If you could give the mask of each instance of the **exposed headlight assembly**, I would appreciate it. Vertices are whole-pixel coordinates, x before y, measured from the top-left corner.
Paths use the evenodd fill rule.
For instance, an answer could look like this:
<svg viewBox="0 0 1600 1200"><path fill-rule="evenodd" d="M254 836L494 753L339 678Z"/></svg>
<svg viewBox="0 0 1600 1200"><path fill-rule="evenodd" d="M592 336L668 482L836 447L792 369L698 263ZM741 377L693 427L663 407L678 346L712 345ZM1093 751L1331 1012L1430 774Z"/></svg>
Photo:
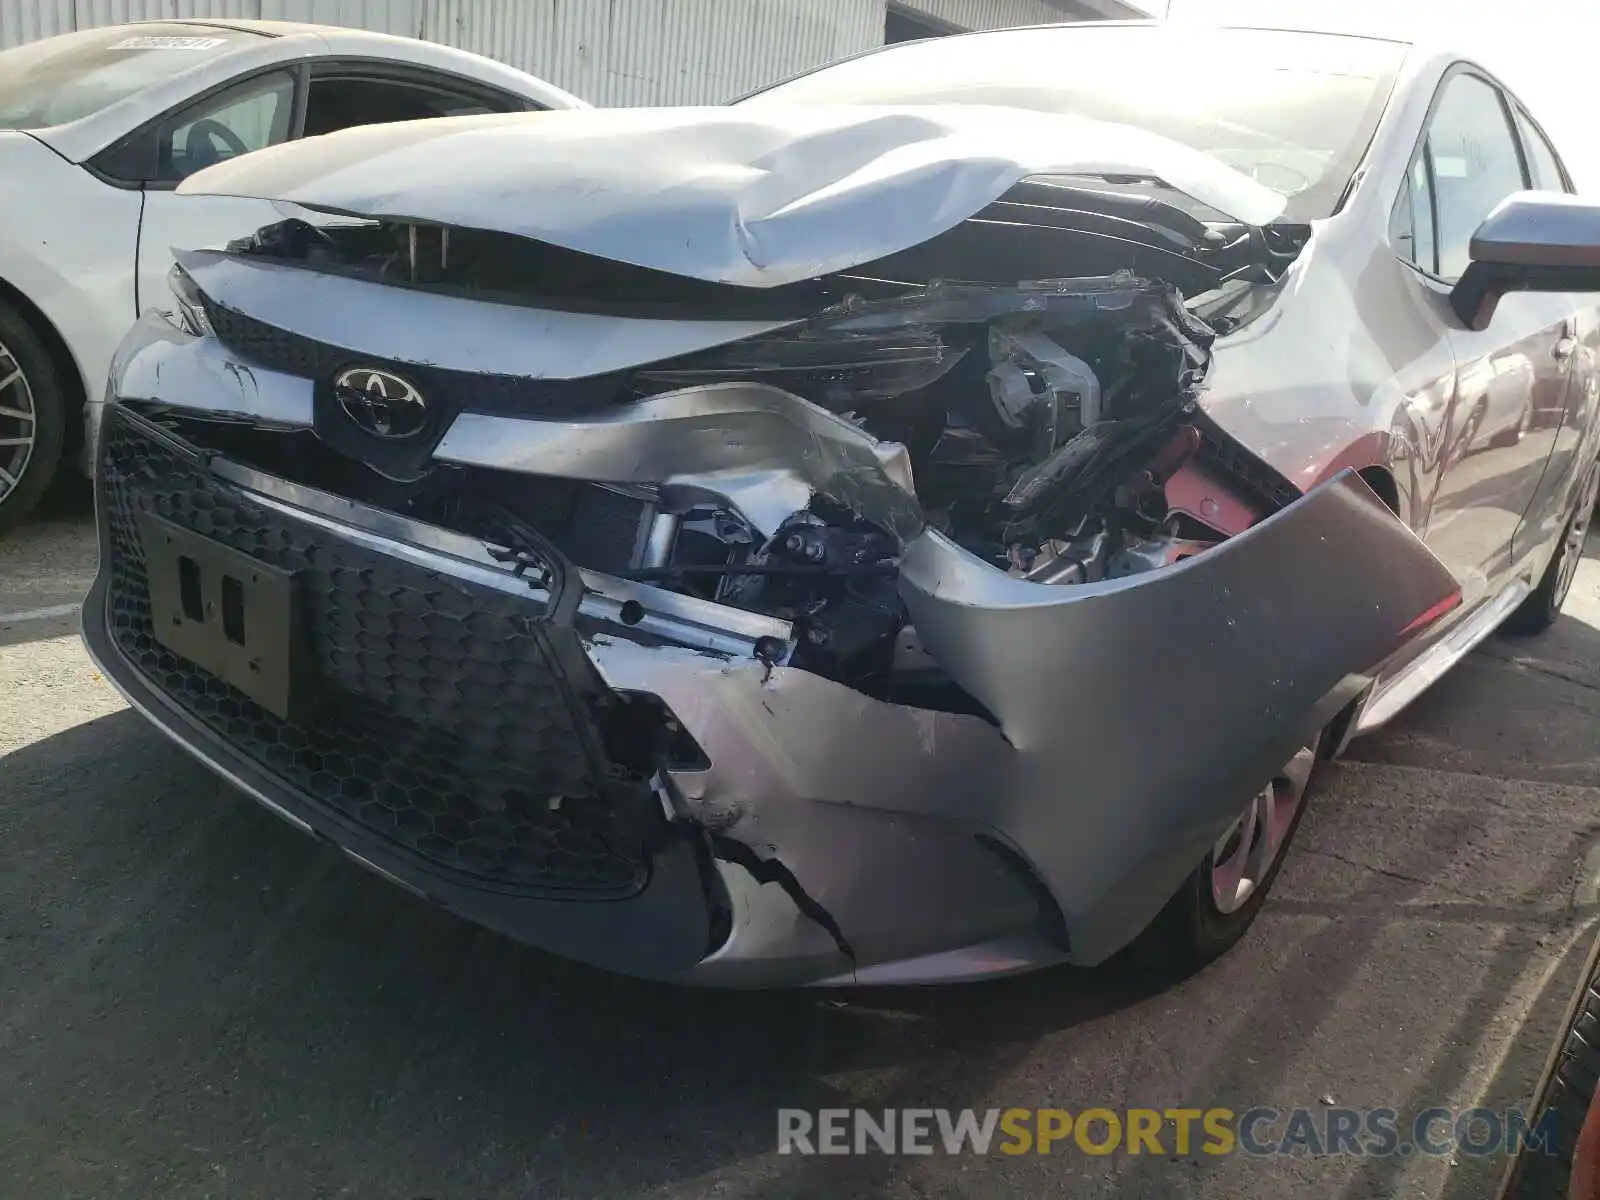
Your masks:
<svg viewBox="0 0 1600 1200"><path fill-rule="evenodd" d="M882 400L918 391L938 381L976 350L988 357L1025 363L1030 379L1038 367L1035 350L1042 343L1024 330L1002 344L991 343L990 324L1007 321L1045 330L1127 308L1144 282L1125 274L1101 279L1042 280L1002 286L940 282L888 300L848 300L790 328L637 371L633 378L646 392L731 381L767 383L835 411L850 411L865 401ZM1018 367L1002 382L1008 395L995 401L1015 409L1029 387ZM1085 368L1073 358L1065 371L1086 388L1094 386ZM1060 384L1061 369L1050 369L1051 379L1034 382L1032 390L1040 393ZM1069 361L1055 354L1049 360Z"/></svg>

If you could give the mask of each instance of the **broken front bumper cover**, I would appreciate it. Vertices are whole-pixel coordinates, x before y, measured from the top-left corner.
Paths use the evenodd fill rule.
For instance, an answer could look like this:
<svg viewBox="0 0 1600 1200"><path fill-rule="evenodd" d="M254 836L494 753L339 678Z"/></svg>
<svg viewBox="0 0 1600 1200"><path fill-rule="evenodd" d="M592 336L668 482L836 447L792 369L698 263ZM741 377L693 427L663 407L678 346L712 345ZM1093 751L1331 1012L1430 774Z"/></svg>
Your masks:
<svg viewBox="0 0 1600 1200"><path fill-rule="evenodd" d="M1050 587L1003 576L931 531L908 544L901 590L925 646L996 720L891 705L753 653L758 641L784 631L766 618L586 574L586 663L614 693L659 697L705 754L705 762L661 776L662 833L649 839L639 888L593 900L519 895L430 867L392 836L298 788L225 729L198 719L162 672L137 665L116 635L127 614L112 601L118 555L104 469L99 484L102 566L84 610L84 637L95 660L133 705L198 758L299 828L335 842L358 861L463 916L559 954L623 973L694 983L751 986L945 981L1003 974L1059 961L1099 963L1147 925L1254 791L1368 682L1367 673L1413 634L1416 620L1456 589L1447 572L1353 475L1343 475L1216 549L1166 570L1102 584ZM179 447L224 505L337 552L356 547L377 570L534 600L528 585L472 540ZM627 588L647 618L610 622ZM115 405L113 423L174 441Z"/></svg>

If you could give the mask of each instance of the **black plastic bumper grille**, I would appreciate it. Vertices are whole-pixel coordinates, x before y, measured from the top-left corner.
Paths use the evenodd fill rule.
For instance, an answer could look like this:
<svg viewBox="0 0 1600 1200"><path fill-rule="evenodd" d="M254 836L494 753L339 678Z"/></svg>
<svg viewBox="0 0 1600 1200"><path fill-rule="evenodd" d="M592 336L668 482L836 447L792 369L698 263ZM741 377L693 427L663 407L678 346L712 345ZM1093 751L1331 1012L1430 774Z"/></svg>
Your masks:
<svg viewBox="0 0 1600 1200"><path fill-rule="evenodd" d="M547 625L542 605L364 549L257 503L130 414L114 408L107 418L100 481L110 634L123 655L149 683L308 802L364 826L436 871L504 891L607 897L632 894L645 882L646 842L659 815L646 787L606 764L590 706L606 699L598 680L581 678L587 661L575 665L563 642L571 629ZM148 511L296 575L312 668L323 693L314 728L284 722L224 682L166 649L152 635L145 557L134 517Z"/></svg>
<svg viewBox="0 0 1600 1200"><path fill-rule="evenodd" d="M358 365L390 370L414 382L432 406L448 413L467 411L492 414L557 418L589 413L608 406L619 397L626 378L618 374L568 381L535 379L522 376L486 374L389 361L299 335L206 299L206 314L218 339L234 353L266 369L329 384L341 370Z"/></svg>

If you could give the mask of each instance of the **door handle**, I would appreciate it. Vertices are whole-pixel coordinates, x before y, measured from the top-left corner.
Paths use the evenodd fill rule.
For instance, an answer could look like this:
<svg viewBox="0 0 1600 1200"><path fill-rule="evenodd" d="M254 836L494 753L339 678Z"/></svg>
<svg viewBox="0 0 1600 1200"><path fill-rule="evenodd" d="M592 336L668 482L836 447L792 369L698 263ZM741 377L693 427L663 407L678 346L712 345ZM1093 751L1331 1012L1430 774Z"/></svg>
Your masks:
<svg viewBox="0 0 1600 1200"><path fill-rule="evenodd" d="M1558 362L1564 362L1572 357L1576 349L1577 339L1570 335L1563 335L1556 342L1552 350L1552 356Z"/></svg>

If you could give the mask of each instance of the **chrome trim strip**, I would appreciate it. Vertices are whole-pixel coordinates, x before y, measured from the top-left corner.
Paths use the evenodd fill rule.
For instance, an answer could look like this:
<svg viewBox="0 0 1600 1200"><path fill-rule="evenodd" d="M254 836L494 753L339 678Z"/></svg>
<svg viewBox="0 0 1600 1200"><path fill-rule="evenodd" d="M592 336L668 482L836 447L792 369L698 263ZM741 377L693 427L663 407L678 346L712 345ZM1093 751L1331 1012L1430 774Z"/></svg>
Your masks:
<svg viewBox="0 0 1600 1200"><path fill-rule="evenodd" d="M656 513L649 528L641 565L648 568L665 567L670 561L671 555L679 530L681 518L671 513Z"/></svg>
<svg viewBox="0 0 1600 1200"><path fill-rule="evenodd" d="M1533 590L1527 580L1517 579L1508 584L1494 599L1486 603L1447 636L1415 659L1391 679L1379 683L1357 717L1355 733L1365 734L1390 721L1489 636Z"/></svg>
<svg viewBox="0 0 1600 1200"><path fill-rule="evenodd" d="M377 865L349 848L341 845L340 848L347 858L408 893L425 900L430 899L425 891L414 884Z"/></svg>
<svg viewBox="0 0 1600 1200"><path fill-rule="evenodd" d="M794 639L793 623L776 618L726 606L673 592L645 583L580 569L580 575L587 589L621 605L631 600L641 605L649 614L654 613L688 625L719 631L751 643L764 638L772 638L786 644Z"/></svg>
<svg viewBox="0 0 1600 1200"><path fill-rule="evenodd" d="M548 600L545 590L517 577L491 555L492 544L273 476L228 459L214 456L209 464L216 475L250 492L260 502L290 518L313 523L337 536L419 565L519 596ZM622 636L634 630L683 645L736 657L753 657L758 642L769 638L783 646L780 662L794 642L792 623L682 595L643 583L580 569L586 592L579 605L579 614L615 627Z"/></svg>

